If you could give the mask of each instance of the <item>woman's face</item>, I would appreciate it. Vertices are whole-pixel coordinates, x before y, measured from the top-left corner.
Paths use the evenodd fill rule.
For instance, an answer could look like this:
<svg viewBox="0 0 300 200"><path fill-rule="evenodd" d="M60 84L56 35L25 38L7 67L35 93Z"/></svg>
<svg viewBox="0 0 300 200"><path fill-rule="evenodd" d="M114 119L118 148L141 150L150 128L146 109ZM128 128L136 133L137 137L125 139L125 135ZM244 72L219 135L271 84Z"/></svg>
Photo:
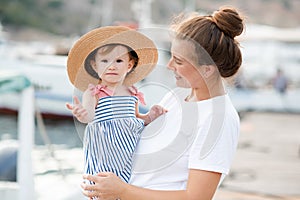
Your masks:
<svg viewBox="0 0 300 200"><path fill-rule="evenodd" d="M121 45L114 47L111 51L105 54L101 52L101 48L98 50L95 56L95 60L90 62L92 63L91 64L97 72L102 81L103 84L113 85L114 84L122 84L128 72L130 71L134 64L132 60L130 60L127 48Z"/></svg>
<svg viewBox="0 0 300 200"><path fill-rule="evenodd" d="M176 81L176 85L179 87L191 88L195 88L199 85L199 81L203 82L203 79L201 73L201 67L194 67L198 65L196 65L196 59L195 48L192 43L189 42L185 40L176 39L172 41L171 52L171 57L168 63L168 69L172 70L174 72Z"/></svg>

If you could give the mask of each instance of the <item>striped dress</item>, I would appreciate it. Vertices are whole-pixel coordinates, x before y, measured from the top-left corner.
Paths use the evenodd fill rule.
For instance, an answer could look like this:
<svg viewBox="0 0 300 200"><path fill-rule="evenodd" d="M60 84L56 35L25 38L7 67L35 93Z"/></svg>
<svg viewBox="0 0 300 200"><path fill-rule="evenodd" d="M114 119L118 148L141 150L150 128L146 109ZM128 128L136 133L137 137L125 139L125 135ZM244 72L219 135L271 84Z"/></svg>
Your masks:
<svg viewBox="0 0 300 200"><path fill-rule="evenodd" d="M85 131L83 148L84 147L85 164L84 169L85 173L90 174L96 174L99 172L113 172L123 180L128 182L131 174L132 158L144 126L144 121L135 117L135 105L138 100L137 96L104 96L106 97L99 98L93 122L88 124Z"/></svg>

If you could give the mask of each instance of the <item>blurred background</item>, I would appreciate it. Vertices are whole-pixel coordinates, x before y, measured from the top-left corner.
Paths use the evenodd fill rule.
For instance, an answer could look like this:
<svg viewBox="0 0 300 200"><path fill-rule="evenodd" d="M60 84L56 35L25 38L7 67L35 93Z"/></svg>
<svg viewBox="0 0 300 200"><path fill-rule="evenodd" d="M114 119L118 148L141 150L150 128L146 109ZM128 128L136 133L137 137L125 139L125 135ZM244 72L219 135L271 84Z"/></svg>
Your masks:
<svg viewBox="0 0 300 200"><path fill-rule="evenodd" d="M157 0L39 0L1 0L0 5L0 191L1 199L83 199L79 188L82 170L82 144L81 140L84 126L73 119L70 113L65 107L65 102L71 102L74 94L81 95L69 82L66 72L66 62L69 49L78 38L85 33L100 26L115 25L127 26L142 32L154 40L159 48L159 62L154 71L137 86L146 94L147 107L140 107L145 112L151 105L158 102L169 89L174 87L173 78L166 68L166 64L169 58L170 39L168 37L168 29L173 17L180 13L193 11L203 14L210 14L221 6L226 5L235 6L246 18L246 30L238 39L243 53L243 64L236 77L228 82L227 89L230 96L241 117L241 136L237 154L230 173L221 186L214 200L231 199L244 199L254 200L267 199L300 199L300 45L300 0L175 0L171 1ZM17 156L21 144L25 144L24 155L21 160Z"/></svg>

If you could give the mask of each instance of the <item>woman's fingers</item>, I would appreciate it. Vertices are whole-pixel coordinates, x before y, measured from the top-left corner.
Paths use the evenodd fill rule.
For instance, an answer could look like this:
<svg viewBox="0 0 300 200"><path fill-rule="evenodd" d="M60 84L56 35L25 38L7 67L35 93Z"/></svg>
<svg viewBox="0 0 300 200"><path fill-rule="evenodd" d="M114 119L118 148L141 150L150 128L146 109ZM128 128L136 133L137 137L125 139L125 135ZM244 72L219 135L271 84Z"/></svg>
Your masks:
<svg viewBox="0 0 300 200"><path fill-rule="evenodd" d="M97 183L98 181L99 183L99 178L103 177L102 178L107 176L106 174L108 173L104 172L100 172L102 173L98 173L97 176L88 174L84 174L83 177L83 179L89 180L89 181Z"/></svg>
<svg viewBox="0 0 300 200"><path fill-rule="evenodd" d="M97 192L95 191L84 190L82 191L83 195L87 196L85 197L90 197L90 198L94 197L98 197L97 194Z"/></svg>
<svg viewBox="0 0 300 200"><path fill-rule="evenodd" d="M97 196L100 200L107 200L114 199L112 200L118 199L118 198L124 189L124 182L112 172L102 172L95 175L91 175L87 174L83 175L84 180L88 180L87 183L82 183L81 186L83 190L83 194L88 197L93 197ZM93 184L89 184L89 181L95 183Z"/></svg>
<svg viewBox="0 0 300 200"><path fill-rule="evenodd" d="M86 183L82 183L81 186L83 195L84 195L91 198L94 197L98 197L100 193L101 192L97 190L97 186L93 184Z"/></svg>
<svg viewBox="0 0 300 200"><path fill-rule="evenodd" d="M114 173L110 172L100 172L96 175L100 177L106 177L116 175Z"/></svg>
<svg viewBox="0 0 300 200"><path fill-rule="evenodd" d="M81 186L82 189L86 191L95 191L96 190L96 186L93 184L86 183L82 183Z"/></svg>
<svg viewBox="0 0 300 200"><path fill-rule="evenodd" d="M93 180L98 178L96 177L107 177L111 175L114 175L114 173L110 172L100 172L96 175L98 176L88 174L84 174L83 177L83 179L88 179L86 180L95 181Z"/></svg>

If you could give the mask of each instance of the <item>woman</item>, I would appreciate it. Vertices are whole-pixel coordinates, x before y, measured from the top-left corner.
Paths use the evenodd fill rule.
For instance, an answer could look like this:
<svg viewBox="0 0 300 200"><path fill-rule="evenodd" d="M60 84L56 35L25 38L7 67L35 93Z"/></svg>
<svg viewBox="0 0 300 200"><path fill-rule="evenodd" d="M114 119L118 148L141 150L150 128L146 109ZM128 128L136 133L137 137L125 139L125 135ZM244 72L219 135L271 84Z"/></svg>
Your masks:
<svg viewBox="0 0 300 200"><path fill-rule="evenodd" d="M134 168L135 174L130 181L131 185L123 182L112 173L101 173L96 176L84 175L85 179L95 182L94 186L82 184L84 196L92 197L96 196L101 199L144 200L157 200L164 199L169 200L190 199L205 200L212 199L217 187L228 173L237 145L240 124L238 115L231 102L225 90L222 79L235 75L241 65L242 59L238 43L234 38L243 32L244 25L243 20L235 8L224 7L208 16L194 15L177 22L174 26L175 35L172 44L171 50L172 56L167 67L174 72L177 86L191 89L185 90L176 90L163 99L162 104L168 111L165 117L165 125L162 132L170 134L176 134L176 137L170 138L171 144L164 147L150 160L142 160L149 155L143 153L144 144L140 142ZM156 159L164 163L157 165ZM173 131L177 127L179 131Z"/></svg>

